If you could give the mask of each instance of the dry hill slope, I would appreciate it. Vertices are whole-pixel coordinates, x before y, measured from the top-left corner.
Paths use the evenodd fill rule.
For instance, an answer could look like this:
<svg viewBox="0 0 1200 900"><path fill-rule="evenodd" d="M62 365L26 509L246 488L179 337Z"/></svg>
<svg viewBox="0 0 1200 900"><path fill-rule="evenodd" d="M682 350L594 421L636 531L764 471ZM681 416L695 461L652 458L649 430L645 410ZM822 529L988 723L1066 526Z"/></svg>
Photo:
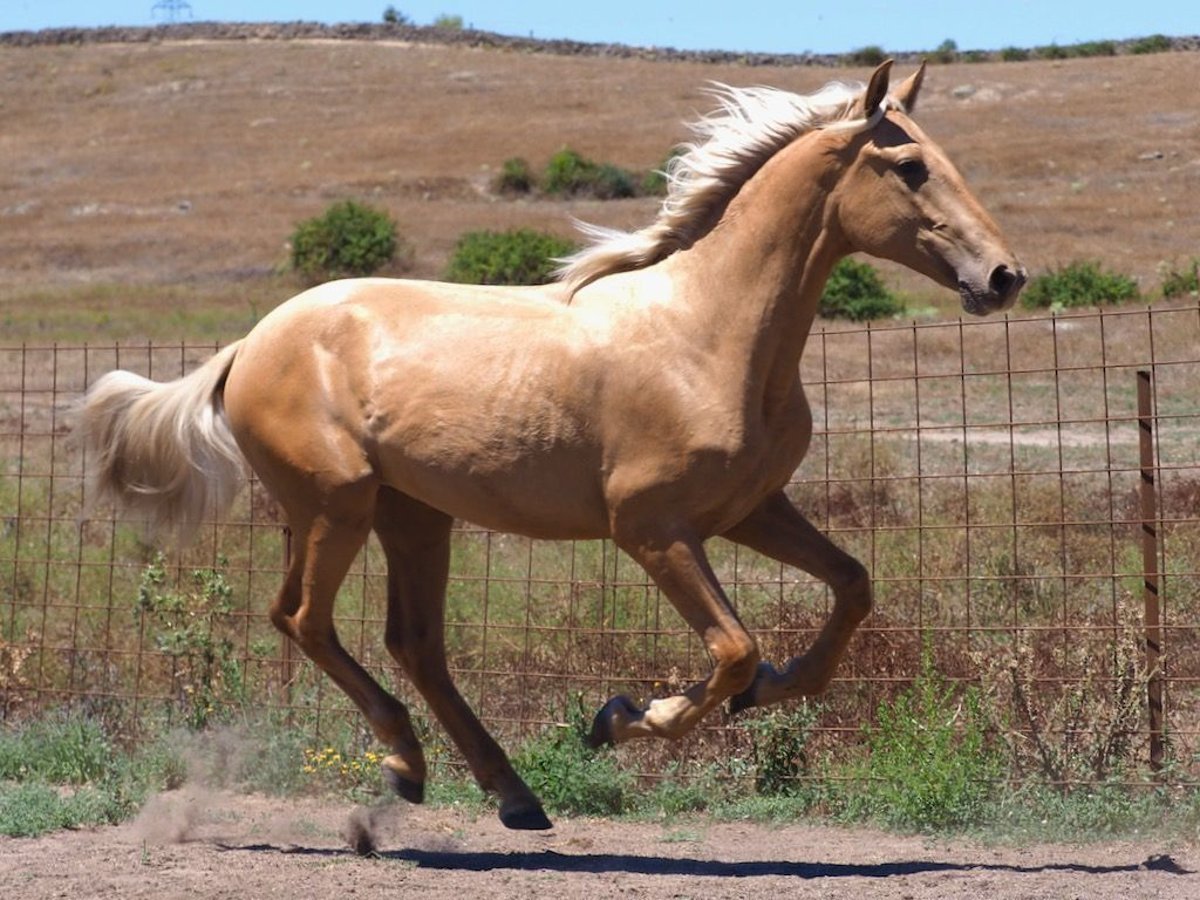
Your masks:
<svg viewBox="0 0 1200 900"><path fill-rule="evenodd" d="M628 228L644 223L654 212L651 199L610 203L500 200L488 193L488 181L504 158L520 155L538 167L563 145L630 168L652 168L687 132L681 123L709 106L700 90L708 80L767 84L809 92L832 77L862 79L867 71L528 54L450 46L305 40L3 47L0 53L0 301L17 302L35 286L89 282L170 282L256 277L280 263L293 224L343 197L363 198L389 209L415 247L417 274L437 277L458 234L471 228L529 226L570 233L569 215ZM925 128L946 147L1034 270L1085 256L1138 276L1145 287L1156 287L1158 263L1200 254L1200 107L1186 86L1200 83L1200 52L1052 61L934 66L918 114ZM893 275L912 288L921 282Z"/></svg>

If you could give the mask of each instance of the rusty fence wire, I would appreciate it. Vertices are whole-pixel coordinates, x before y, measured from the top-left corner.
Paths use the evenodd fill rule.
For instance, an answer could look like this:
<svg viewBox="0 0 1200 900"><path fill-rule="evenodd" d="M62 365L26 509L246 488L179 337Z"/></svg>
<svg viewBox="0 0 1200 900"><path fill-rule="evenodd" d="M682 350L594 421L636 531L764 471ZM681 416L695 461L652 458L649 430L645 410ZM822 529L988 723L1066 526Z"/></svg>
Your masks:
<svg viewBox="0 0 1200 900"><path fill-rule="evenodd" d="M816 711L818 742L858 741L880 704L905 689L925 666L978 692L998 738L1013 747L1016 766L1066 781L1106 776L1106 763L1126 755L1180 783L1197 781L1200 746L1200 307L1196 303L1070 314L820 328L812 333L801 369L816 425L812 446L788 491L812 520L872 569L877 604ZM199 344L0 346L0 714L9 719L65 704L118 705L201 724L220 704L234 702L281 713L315 734L352 718L347 701L273 630L266 615L288 559L288 537L274 505L256 483L182 555L159 557L144 531L85 505L82 454L69 442L70 410L97 376L120 366L162 381L189 371L217 348ZM575 703L591 710L616 691L644 700L676 691L708 671L705 650L635 565L606 542L538 542L461 525L456 529L446 618L452 669L465 695L491 729L512 739L560 720ZM709 546L714 566L768 658L781 663L811 642L832 603L826 588L802 574L715 539ZM386 578L381 550L369 543L338 597L337 624L344 645L418 712L424 710L382 646ZM707 730L663 754L684 755L738 747L735 732L716 717Z"/></svg>

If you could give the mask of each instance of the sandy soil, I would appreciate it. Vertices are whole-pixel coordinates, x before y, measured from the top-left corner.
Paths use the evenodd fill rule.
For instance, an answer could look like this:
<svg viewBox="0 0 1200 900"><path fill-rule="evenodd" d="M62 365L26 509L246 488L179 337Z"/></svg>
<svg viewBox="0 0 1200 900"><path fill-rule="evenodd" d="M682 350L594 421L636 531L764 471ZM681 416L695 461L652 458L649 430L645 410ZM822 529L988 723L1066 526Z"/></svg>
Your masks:
<svg viewBox="0 0 1200 900"><path fill-rule="evenodd" d="M455 897L522 898L551 892L563 897L716 898L748 897L963 898L1194 898L1200 895L1200 848L1136 842L1014 847L802 825L782 827L697 820L661 824L559 819L554 830L543 834L507 832L492 815L393 805L372 812L342 804L175 791L151 802L138 820L123 826L55 834L36 839L0 839L0 893L29 900L64 897L168 898L173 897ZM378 851L363 858L346 843L356 824L371 831Z"/></svg>

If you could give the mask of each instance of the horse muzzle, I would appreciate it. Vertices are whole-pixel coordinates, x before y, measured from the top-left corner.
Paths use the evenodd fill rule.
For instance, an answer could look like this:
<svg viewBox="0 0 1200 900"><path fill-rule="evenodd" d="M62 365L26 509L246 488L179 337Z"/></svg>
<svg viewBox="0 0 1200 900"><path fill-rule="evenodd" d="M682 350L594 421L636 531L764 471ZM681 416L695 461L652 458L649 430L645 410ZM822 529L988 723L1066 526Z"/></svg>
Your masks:
<svg viewBox="0 0 1200 900"><path fill-rule="evenodd" d="M985 282L981 283L971 279L958 279L958 288L964 309L967 313L980 316L1009 309L1015 302L1027 279L1027 273L1023 266L1015 262L1011 266L1005 263L998 264L991 269Z"/></svg>

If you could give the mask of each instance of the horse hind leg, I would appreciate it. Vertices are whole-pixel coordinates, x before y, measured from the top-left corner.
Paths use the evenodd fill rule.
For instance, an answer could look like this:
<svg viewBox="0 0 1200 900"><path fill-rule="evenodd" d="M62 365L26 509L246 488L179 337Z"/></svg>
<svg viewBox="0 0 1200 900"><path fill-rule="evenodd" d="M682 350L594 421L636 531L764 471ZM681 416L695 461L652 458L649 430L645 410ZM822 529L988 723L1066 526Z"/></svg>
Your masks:
<svg viewBox="0 0 1200 900"><path fill-rule="evenodd" d="M388 601L385 643L468 763L481 787L500 796L500 819L507 828L538 831L552 827L539 801L512 767L506 755L484 727L456 688L447 666L444 639L445 594L449 569L451 517L393 489L383 488L379 494L374 526L388 561Z"/></svg>
<svg viewBox="0 0 1200 900"><path fill-rule="evenodd" d="M333 606L339 586L370 531L375 484L358 484L344 489L328 498L319 516L288 515L294 535L293 557L283 586L271 610L271 618L276 627L291 638L313 662L339 686L364 714L378 740L393 751L384 761L384 775L395 791L409 801L421 803L427 767L406 707L383 689L341 645L332 619Z"/></svg>

